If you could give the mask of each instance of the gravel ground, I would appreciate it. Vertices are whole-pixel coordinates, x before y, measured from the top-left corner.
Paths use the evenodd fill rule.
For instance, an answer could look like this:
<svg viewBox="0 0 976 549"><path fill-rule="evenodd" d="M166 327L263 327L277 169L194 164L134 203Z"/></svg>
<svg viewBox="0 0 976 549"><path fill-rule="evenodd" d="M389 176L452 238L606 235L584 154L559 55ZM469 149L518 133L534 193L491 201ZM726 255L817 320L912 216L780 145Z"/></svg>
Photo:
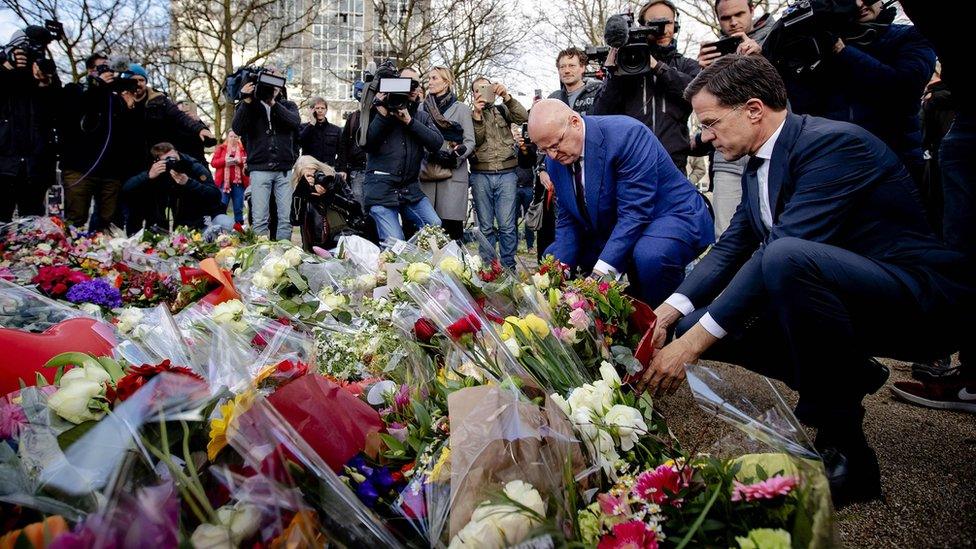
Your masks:
<svg viewBox="0 0 976 549"><path fill-rule="evenodd" d="M849 506L836 513L838 540L845 547L911 548L932 547L976 547L976 466L973 461L976 451L976 415L962 413L931 410L894 400L889 390L885 388L865 400L867 415L865 426L868 439L879 455L886 500ZM679 392L658 404L672 428L686 447L714 448L715 441L741 440L736 430L699 409L686 385ZM762 410L771 407L773 400L768 396L763 378L744 369L721 363L705 363L714 368L741 394L753 400ZM911 379L909 364L885 360L892 371L891 381ZM776 387L792 407L796 401L796 394L778 381Z"/></svg>

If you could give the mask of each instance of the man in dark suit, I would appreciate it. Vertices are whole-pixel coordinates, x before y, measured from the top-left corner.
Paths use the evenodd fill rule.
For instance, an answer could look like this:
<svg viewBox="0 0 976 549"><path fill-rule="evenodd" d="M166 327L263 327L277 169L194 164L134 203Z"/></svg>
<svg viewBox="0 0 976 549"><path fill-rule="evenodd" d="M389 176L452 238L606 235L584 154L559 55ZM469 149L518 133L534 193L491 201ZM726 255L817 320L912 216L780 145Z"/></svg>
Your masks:
<svg viewBox="0 0 976 549"><path fill-rule="evenodd" d="M712 221L703 199L671 161L667 152L649 129L638 121L626 116L583 117L556 98L538 101L532 110L529 122L530 139L547 155L546 167L554 185L559 206L555 239L546 252L574 268L600 275L630 272L630 280L638 289L639 297L652 306L659 304L684 279L684 267L714 241Z"/></svg>
<svg viewBox="0 0 976 549"><path fill-rule="evenodd" d="M945 248L929 229L912 179L894 152L865 130L852 124L788 113L784 84L772 65L761 56L730 56L720 58L685 90L703 124L703 137L729 160L752 155L743 178L743 199L724 235L671 297L658 310L657 344L663 344L666 330L675 326L680 337L659 351L640 383L656 393L674 391L685 377L684 366L702 358L729 361L783 380L800 393L797 415L802 422L819 428L816 443L823 456L837 504L880 496L880 475L877 460L862 432L863 397L880 389L889 372L871 356L887 356L907 360L938 356L953 348L958 339L960 313L974 298L973 278L960 253Z"/></svg>

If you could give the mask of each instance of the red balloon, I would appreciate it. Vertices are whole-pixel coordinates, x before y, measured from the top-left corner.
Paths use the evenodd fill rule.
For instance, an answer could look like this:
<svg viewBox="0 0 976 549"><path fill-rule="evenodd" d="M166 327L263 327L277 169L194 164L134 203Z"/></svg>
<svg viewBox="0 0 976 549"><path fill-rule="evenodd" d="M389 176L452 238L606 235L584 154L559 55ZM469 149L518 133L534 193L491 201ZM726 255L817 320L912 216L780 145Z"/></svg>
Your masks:
<svg viewBox="0 0 976 549"><path fill-rule="evenodd" d="M49 382L53 382L56 369L42 367L50 359L64 352L82 352L97 356L110 356L115 344L113 326L89 318L74 318L62 322L39 334L13 329L0 328L0 396L20 389L20 379L28 386L35 385L36 373L40 372ZM105 337L112 338L109 342Z"/></svg>

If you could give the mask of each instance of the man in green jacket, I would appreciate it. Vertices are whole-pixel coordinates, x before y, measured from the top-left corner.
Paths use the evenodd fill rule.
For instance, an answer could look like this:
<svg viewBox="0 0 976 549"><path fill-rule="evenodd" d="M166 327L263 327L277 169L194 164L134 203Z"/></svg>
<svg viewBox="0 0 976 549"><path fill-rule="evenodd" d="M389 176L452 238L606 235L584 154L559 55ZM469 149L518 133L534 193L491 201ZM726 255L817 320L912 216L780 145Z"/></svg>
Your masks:
<svg viewBox="0 0 976 549"><path fill-rule="evenodd" d="M521 124L527 122L528 116L526 109L512 97L505 86L482 77L472 83L474 102L472 113L475 135L476 149L471 158L471 183L478 221L478 226L491 248L485 248L485 242L481 244L480 254L488 262L494 257L497 242L502 266L514 269L517 244L517 176L515 172L518 164L515 141L511 129L512 124ZM495 104L496 98L501 98L502 103Z"/></svg>

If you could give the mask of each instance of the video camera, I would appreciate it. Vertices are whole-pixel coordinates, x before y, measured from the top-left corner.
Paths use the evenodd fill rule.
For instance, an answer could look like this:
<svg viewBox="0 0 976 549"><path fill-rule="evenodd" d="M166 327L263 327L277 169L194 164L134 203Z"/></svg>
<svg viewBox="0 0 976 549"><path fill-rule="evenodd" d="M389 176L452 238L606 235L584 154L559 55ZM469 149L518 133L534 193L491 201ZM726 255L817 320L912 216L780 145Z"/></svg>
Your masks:
<svg viewBox="0 0 976 549"><path fill-rule="evenodd" d="M610 53L610 46L600 46L590 45L585 47L585 53L588 60L588 66L583 75L584 78L595 78L603 81L606 76L606 72L603 67ZM596 69L589 69L595 64Z"/></svg>
<svg viewBox="0 0 976 549"><path fill-rule="evenodd" d="M773 27L763 46L763 54L783 74L802 75L816 71L824 57L831 53L837 38L862 37L866 34L871 35L871 27L878 25L858 23L860 9L854 0L800 0L790 4ZM864 4L872 5L881 0L864 0Z"/></svg>
<svg viewBox="0 0 976 549"><path fill-rule="evenodd" d="M643 26L635 24L635 17L631 12L610 17L606 24L604 38L608 46L617 50L615 69L614 73L621 76L645 74L651 72L650 59L656 45L656 41L664 35L666 27L671 21L665 18L656 18L646 21Z"/></svg>
<svg viewBox="0 0 976 549"><path fill-rule="evenodd" d="M54 74L56 70L53 60L47 57L47 47L51 43L65 38L63 25L55 20L46 20L44 26L30 25L15 34L11 41L0 51L0 64L10 60L12 65L14 65L13 57L16 50L20 50L24 52L27 58L27 68L29 71L32 64L37 63L40 69L46 74Z"/></svg>
<svg viewBox="0 0 976 549"><path fill-rule="evenodd" d="M407 110L412 106L411 94L417 88L419 84L411 78L389 77L391 78L380 78L379 83L378 92L386 94L385 98L379 103L391 112L399 110Z"/></svg>
<svg viewBox="0 0 976 549"><path fill-rule="evenodd" d="M270 69L262 67L255 67L245 66L228 76L225 81L224 92L226 98L234 103L248 96L241 91L245 84L250 83L256 84L253 96L260 100L266 100L272 98L275 89L285 90L286 78L276 74Z"/></svg>
<svg viewBox="0 0 976 549"><path fill-rule="evenodd" d="M106 65L97 65L95 69L97 74L111 73L115 76L111 83L108 84L111 90L117 93L127 92L134 93L138 90L138 82L133 78L135 74L129 70L129 61L124 58L118 57L113 59Z"/></svg>

